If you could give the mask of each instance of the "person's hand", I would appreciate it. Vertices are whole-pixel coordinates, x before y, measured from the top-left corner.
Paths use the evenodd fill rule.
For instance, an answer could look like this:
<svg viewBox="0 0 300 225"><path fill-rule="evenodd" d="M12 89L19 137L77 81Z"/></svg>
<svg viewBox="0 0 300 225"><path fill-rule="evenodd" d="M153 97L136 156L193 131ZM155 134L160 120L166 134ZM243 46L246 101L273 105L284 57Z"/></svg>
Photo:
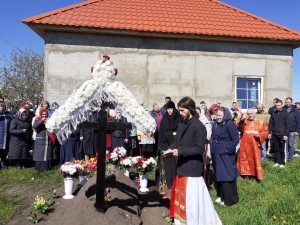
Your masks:
<svg viewBox="0 0 300 225"><path fill-rule="evenodd" d="M287 136L283 136L283 140L287 141L286 140L289 138Z"/></svg>
<svg viewBox="0 0 300 225"><path fill-rule="evenodd" d="M124 142L127 143L128 143L128 139L125 139Z"/></svg>
<svg viewBox="0 0 300 225"><path fill-rule="evenodd" d="M172 150L173 156L178 157L178 149L174 149Z"/></svg>
<svg viewBox="0 0 300 225"><path fill-rule="evenodd" d="M248 117L247 114L243 114L241 118L241 121L245 121Z"/></svg>
<svg viewBox="0 0 300 225"><path fill-rule="evenodd" d="M27 129L23 129L22 132L25 133L27 132Z"/></svg>
<svg viewBox="0 0 300 225"><path fill-rule="evenodd" d="M67 133L68 133L69 136L72 132L70 130L69 129Z"/></svg>
<svg viewBox="0 0 300 225"><path fill-rule="evenodd" d="M81 135L80 140L81 141L83 141L83 137Z"/></svg>
<svg viewBox="0 0 300 225"><path fill-rule="evenodd" d="M296 136L299 136L299 133L297 132L296 131L294 135Z"/></svg>

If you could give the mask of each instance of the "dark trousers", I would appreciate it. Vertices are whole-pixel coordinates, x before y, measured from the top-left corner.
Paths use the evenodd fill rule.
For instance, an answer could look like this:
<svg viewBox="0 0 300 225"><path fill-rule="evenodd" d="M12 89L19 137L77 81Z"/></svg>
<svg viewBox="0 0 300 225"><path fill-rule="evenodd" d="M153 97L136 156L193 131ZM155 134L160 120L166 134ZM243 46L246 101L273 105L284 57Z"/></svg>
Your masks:
<svg viewBox="0 0 300 225"><path fill-rule="evenodd" d="M277 164L284 165L285 163L285 141L283 140L283 136L272 135L272 146L274 150L275 154L275 163L279 163Z"/></svg>
<svg viewBox="0 0 300 225"><path fill-rule="evenodd" d="M228 181L222 182L217 182L217 194L221 199L222 202L224 202L224 204L229 206L232 205L233 205L239 202L239 198L237 188L237 183L235 179L234 181L226 182Z"/></svg>

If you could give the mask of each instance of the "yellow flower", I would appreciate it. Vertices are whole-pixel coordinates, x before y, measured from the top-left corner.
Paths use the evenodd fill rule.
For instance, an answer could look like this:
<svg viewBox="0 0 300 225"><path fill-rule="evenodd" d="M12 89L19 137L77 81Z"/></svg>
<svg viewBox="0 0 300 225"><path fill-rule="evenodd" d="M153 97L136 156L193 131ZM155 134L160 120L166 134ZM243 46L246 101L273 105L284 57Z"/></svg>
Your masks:
<svg viewBox="0 0 300 225"><path fill-rule="evenodd" d="M283 220L285 218L281 216L280 219Z"/></svg>
<svg viewBox="0 0 300 225"><path fill-rule="evenodd" d="M282 224L286 224L286 221L284 219Z"/></svg>
<svg viewBox="0 0 300 225"><path fill-rule="evenodd" d="M300 215L300 211L299 210L298 215Z"/></svg>
<svg viewBox="0 0 300 225"><path fill-rule="evenodd" d="M273 220L276 220L277 219L276 215L273 215Z"/></svg>
<svg viewBox="0 0 300 225"><path fill-rule="evenodd" d="M276 203L279 201L275 200L275 204Z"/></svg>

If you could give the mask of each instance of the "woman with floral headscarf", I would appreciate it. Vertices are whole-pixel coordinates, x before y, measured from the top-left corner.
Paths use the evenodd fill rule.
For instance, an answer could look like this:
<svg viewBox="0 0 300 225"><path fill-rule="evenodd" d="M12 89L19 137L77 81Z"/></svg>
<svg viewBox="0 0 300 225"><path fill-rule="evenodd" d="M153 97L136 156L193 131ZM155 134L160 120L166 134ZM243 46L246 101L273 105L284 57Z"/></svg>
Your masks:
<svg viewBox="0 0 300 225"><path fill-rule="evenodd" d="M11 135L9 146L8 159L11 160L15 160L18 169L24 169L25 167L25 161L28 157L28 150L31 139L30 133L31 129L31 125L29 121L30 120L27 120L28 113L26 109L22 108L17 112L17 113L16 117L11 121L9 131Z"/></svg>
<svg viewBox="0 0 300 225"><path fill-rule="evenodd" d="M218 198L215 202L225 205L232 205L236 204L239 200L236 179L240 174L236 166L236 155L235 153L237 144L239 143L239 135L238 130L236 124L232 121L232 117L231 113L228 108L221 107L217 110L216 117L216 121L213 125L212 131L211 146L211 151L214 171L217 183L217 192Z"/></svg>
<svg viewBox="0 0 300 225"><path fill-rule="evenodd" d="M39 171L43 171L52 169L51 168L51 162L53 155L53 149L56 142L56 137L54 133L50 133L46 128L45 125L47 121L48 117L48 110L45 108L40 108L39 112L39 116L36 117L33 125L33 129L35 129L36 133L36 137L34 149L33 154L33 161L35 161L35 169Z"/></svg>

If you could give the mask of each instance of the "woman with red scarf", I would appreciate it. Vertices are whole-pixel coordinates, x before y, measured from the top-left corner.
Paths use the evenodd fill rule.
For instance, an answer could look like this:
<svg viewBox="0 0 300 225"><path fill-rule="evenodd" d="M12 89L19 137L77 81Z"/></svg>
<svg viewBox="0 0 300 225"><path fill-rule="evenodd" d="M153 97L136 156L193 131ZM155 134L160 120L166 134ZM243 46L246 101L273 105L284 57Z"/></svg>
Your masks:
<svg viewBox="0 0 300 225"><path fill-rule="evenodd" d="M47 121L48 117L48 110L44 108L40 108L39 112L39 116L36 117L33 126L33 128L36 132L36 137L33 155L33 161L35 161L35 169L39 171L51 170L51 162L53 155L53 148L55 144L56 140L56 137L54 133L50 133L46 128L45 125Z"/></svg>

